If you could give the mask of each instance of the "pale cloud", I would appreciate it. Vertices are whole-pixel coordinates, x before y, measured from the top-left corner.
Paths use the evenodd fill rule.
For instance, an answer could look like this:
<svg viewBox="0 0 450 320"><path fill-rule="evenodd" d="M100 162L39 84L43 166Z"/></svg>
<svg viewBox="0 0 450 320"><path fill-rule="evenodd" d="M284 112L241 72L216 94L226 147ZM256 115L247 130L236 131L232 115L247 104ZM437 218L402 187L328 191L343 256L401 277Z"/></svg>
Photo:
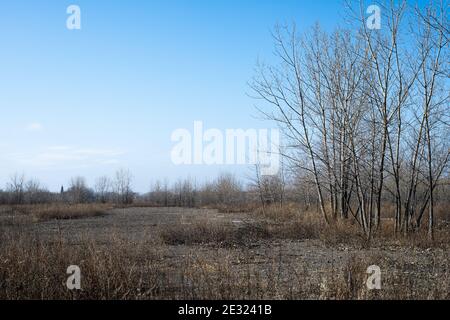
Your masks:
<svg viewBox="0 0 450 320"><path fill-rule="evenodd" d="M68 146L50 146L52 147L47 147L46 150L51 151L64 151L69 150L72 148Z"/></svg>
<svg viewBox="0 0 450 320"><path fill-rule="evenodd" d="M118 164L121 162L117 159L111 159L103 161L102 160L101 164L108 165L113 165Z"/></svg>
<svg viewBox="0 0 450 320"><path fill-rule="evenodd" d="M118 156L123 154L123 152L118 150L98 149L75 149L77 150L73 150L73 154L84 157L91 156L106 156L111 157Z"/></svg>
<svg viewBox="0 0 450 320"><path fill-rule="evenodd" d="M117 158L124 155L124 151L116 149L94 148L78 148L67 146L51 146L38 151L38 152L31 154L12 155L16 161L23 165L36 167L61 166L71 166L75 165L78 166L82 165L87 167L91 166L100 165L116 164L120 162Z"/></svg>
<svg viewBox="0 0 450 320"><path fill-rule="evenodd" d="M34 132L38 131L42 131L44 128L42 124L37 122L29 124L26 128L27 131L32 131Z"/></svg>

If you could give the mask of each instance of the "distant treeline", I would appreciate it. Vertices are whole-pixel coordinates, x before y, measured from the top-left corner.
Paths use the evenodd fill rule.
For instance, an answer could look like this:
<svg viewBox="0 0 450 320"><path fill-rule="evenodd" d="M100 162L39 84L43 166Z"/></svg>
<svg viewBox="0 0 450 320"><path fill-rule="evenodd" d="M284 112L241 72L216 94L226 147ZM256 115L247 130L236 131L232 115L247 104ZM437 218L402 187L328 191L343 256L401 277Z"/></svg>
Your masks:
<svg viewBox="0 0 450 320"><path fill-rule="evenodd" d="M75 177L71 179L67 187L61 186L60 192L51 192L47 189L36 179L28 179L23 175L16 174L11 176L4 190L0 190L0 204L5 205L40 204L59 202L65 202L74 204L81 203L112 203L126 205L134 204L139 205L178 207L218 206L217 205L238 207L258 203L265 205L276 203L282 204L285 200L286 188L284 180L279 176L267 177L258 182L245 183L232 174L221 174L213 181L200 184L196 183L194 179L189 178L172 183L167 180L162 182L158 181L152 185L147 193L141 194L133 191L132 184L133 177L129 170L119 170L112 179L105 176L96 179L94 186L89 186L84 177ZM309 195L305 198L307 203L312 204L315 200ZM294 192L292 188L291 192L290 201L294 201Z"/></svg>
<svg viewBox="0 0 450 320"><path fill-rule="evenodd" d="M221 174L211 182L198 183L192 178L180 179L172 184L167 180L155 182L147 193L142 194L133 191L132 186L133 176L129 170L118 170L113 178L104 176L97 179L91 188L83 177L76 177L71 179L66 190L62 185L60 192L50 192L36 179L26 179L24 175L15 174L11 177L4 190L0 190L0 205L46 204L60 202L72 204L87 203L107 203L121 205L152 206L157 207L205 207L218 208L224 211L243 211L274 206L282 207L287 204L296 204L305 210L320 211L320 204L311 177L304 175L286 174L283 170L278 176L260 176L257 166L254 175L245 182L233 175L227 173ZM450 179L442 179L436 191L436 201L447 208L450 197ZM395 204L395 197L387 191L382 197L385 208Z"/></svg>

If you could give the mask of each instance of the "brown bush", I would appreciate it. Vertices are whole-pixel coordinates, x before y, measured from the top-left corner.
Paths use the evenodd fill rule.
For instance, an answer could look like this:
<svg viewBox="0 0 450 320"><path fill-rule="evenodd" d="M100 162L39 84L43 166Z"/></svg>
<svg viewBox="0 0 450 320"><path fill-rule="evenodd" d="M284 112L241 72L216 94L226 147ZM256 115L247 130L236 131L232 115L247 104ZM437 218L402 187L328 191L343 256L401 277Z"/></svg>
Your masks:
<svg viewBox="0 0 450 320"><path fill-rule="evenodd" d="M160 228L160 236L163 242L170 245L183 245L206 244L221 246L251 246L261 241L279 239L301 240L308 239L315 239L319 238L319 229L315 226L311 224L307 224L301 219L292 221L278 222L272 222L263 220L253 221L239 221L235 223L220 223L203 218L187 223L178 223L170 225L165 225Z"/></svg>
<svg viewBox="0 0 450 320"><path fill-rule="evenodd" d="M160 237L165 244L174 245L186 245L207 244L221 246L251 245L251 242L269 238L270 234L267 228L264 224L251 224L242 222L240 225L234 225L231 223L219 223L207 220L205 217L188 223L178 223L170 225L166 225L160 229Z"/></svg>
<svg viewBox="0 0 450 320"><path fill-rule="evenodd" d="M56 220L77 219L104 215L112 206L104 204L66 204L54 203L52 204L28 205L14 206L13 211L20 214L31 216L36 221Z"/></svg>

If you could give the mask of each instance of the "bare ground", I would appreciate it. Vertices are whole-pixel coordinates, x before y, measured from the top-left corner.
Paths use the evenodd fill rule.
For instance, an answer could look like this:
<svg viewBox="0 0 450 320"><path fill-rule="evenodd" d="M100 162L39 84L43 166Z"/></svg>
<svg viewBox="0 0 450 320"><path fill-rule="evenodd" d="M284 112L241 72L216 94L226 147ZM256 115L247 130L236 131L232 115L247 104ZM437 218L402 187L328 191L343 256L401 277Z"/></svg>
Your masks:
<svg viewBox="0 0 450 320"><path fill-rule="evenodd" d="M200 219L214 225L226 225L240 231L255 223L253 216L246 214L222 214L214 210L171 208L127 208L125 209L113 209L103 216L72 220L55 220L43 222L30 222L27 216L12 215L6 210L0 211L0 230L15 233L25 234L45 242L60 239L74 247L82 245L86 238L94 241L99 245L108 247L112 234L123 241L133 245L164 246L159 257L160 262L172 270L174 278L180 265L185 264L187 256L192 263L197 263L208 272L223 273L222 266L227 265L226 272L246 274L250 277L265 277L270 280L268 286L283 287L272 294L243 294L243 298L273 298L288 299L331 298L405 298L410 299L449 298L450 279L449 274L449 248L423 248L394 245L352 246L341 244L331 246L318 239L291 240L287 239L245 239L244 243L223 246L219 243L187 244L167 244L162 241L160 235L162 231L171 226L188 227ZM369 292L366 287L365 269L371 265L378 265L382 271L382 290ZM218 295L214 292L195 292L201 298L227 298L226 294ZM178 288L175 281L173 291L181 290L182 283ZM204 281L203 277L197 277L195 281ZM183 294L172 296L183 298ZM351 291L344 294L343 290Z"/></svg>

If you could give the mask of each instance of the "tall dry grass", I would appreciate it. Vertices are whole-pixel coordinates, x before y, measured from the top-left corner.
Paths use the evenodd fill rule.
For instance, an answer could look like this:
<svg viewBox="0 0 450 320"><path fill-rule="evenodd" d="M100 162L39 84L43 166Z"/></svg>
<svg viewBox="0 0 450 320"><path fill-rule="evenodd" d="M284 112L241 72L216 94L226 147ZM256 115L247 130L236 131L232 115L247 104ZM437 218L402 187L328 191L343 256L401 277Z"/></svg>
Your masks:
<svg viewBox="0 0 450 320"><path fill-rule="evenodd" d="M383 219L379 228L373 231L372 239L368 240L367 237L361 230L354 219L340 220L332 221L328 226L323 220L319 213L313 210L307 210L295 204L288 204L281 208L277 206L262 208L253 211L253 215L256 221L264 221L275 238L282 238L295 240L310 239L319 239L327 245L331 246L344 245L360 247L365 247L385 245L396 245L405 247L436 248L448 248L450 245L450 218L445 213L445 207L438 206L437 213L437 223L435 231L434 239L430 240L425 227L418 231L406 234L400 233L395 233L394 224L394 220L390 218ZM385 206L383 210L390 211L389 206Z"/></svg>
<svg viewBox="0 0 450 320"><path fill-rule="evenodd" d="M372 242L368 243L353 223L347 221L326 227L314 211L302 211L292 205L281 210L276 207L254 212L241 221L229 222L214 221L199 217L187 223L181 222L158 226L158 237L142 237L139 242L111 229L108 240L100 240L93 235L83 235L74 242L65 234L43 237L36 231L22 232L20 228L11 228L0 223L0 299L450 299L450 283L448 247L450 236L448 228L437 229L435 242L431 243L421 234L406 238L394 236L390 224L385 223ZM20 207L21 214L36 217L37 221L52 219L69 219L94 216L109 208L78 206L71 208L54 206L34 208ZM344 263L329 262L330 256L323 255L319 264L282 249L282 244L312 240L338 251L345 245ZM382 291L369 291L365 285L367 267L374 263L383 269ZM66 287L68 265L79 265L82 275L82 291L70 291ZM410 260L409 253L423 250L428 258L420 264ZM322 247L312 247L315 255L322 256Z"/></svg>
<svg viewBox="0 0 450 320"><path fill-rule="evenodd" d="M31 217L36 222L51 220L57 220L78 219L105 215L108 210L112 209L112 205L95 203L93 204L77 204L55 203L49 203L51 204L28 205L18 205L11 207L12 213L24 215Z"/></svg>
<svg viewBox="0 0 450 320"><path fill-rule="evenodd" d="M147 242L133 243L112 233L107 245L98 244L93 238L86 238L75 246L59 236L50 241L41 241L34 237L17 233L9 233L1 235L0 266L0 299L228 299L450 299L450 276L448 270L435 276L432 270L417 270L413 273L410 265L398 263L382 256L359 253L351 255L343 266L327 265L320 270L308 265L308 261L292 259L276 249L268 249L263 257L248 248L230 249L217 248L209 250L199 247L188 247L182 255L174 256L172 248L157 242ZM366 286L366 269L368 265L381 262L383 270L383 288L379 291L369 291ZM66 288L67 267L74 264L80 266L82 291L71 291ZM436 264L446 261L443 257L437 257Z"/></svg>

